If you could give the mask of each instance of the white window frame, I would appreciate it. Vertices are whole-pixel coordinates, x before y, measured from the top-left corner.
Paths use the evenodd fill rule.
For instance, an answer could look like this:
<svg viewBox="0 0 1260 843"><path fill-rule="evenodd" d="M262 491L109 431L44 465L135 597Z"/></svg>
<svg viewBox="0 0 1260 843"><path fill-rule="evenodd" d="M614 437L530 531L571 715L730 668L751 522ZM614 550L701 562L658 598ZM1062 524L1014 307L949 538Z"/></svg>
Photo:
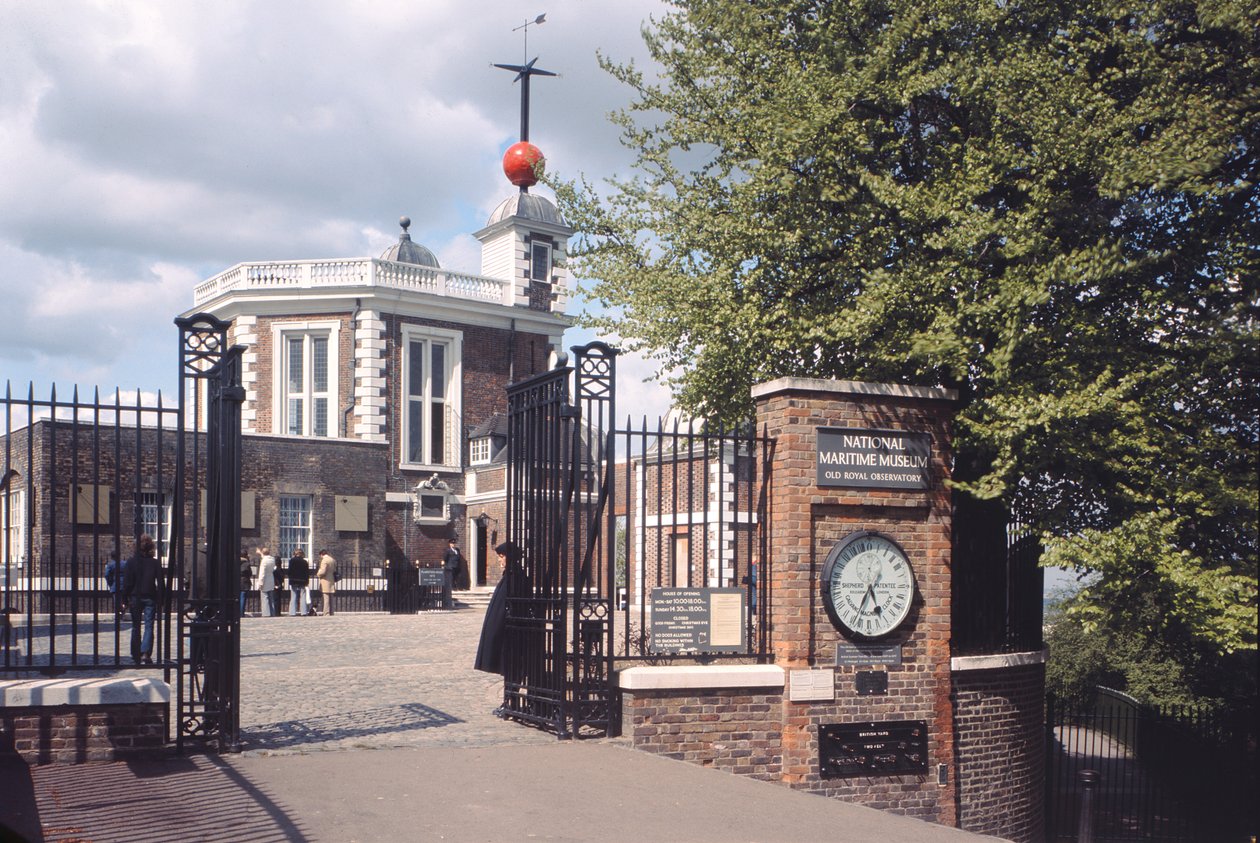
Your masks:
<svg viewBox="0 0 1260 843"><path fill-rule="evenodd" d="M272 324L272 434L310 438L339 438L339 385L340 381L339 338L341 323L335 320L276 323ZM303 422L301 432L289 433L289 339L303 338L303 388L301 398L304 402ZM311 368L311 338L327 339L328 389L317 396L312 390ZM314 432L314 401L316 397L327 398L327 433L317 436Z"/></svg>
<svg viewBox="0 0 1260 843"><path fill-rule="evenodd" d="M531 240L528 256L530 280L541 281L550 283L552 279L553 257L553 251L552 246L549 242L537 240ZM535 272L535 252L538 248L545 250L545 268L544 275L540 277Z"/></svg>
<svg viewBox="0 0 1260 843"><path fill-rule="evenodd" d="M172 496L152 490L141 491L139 500L141 532L147 534L155 540L158 558L165 564L168 560L171 534L172 514Z"/></svg>
<svg viewBox="0 0 1260 843"><path fill-rule="evenodd" d="M313 496L297 494L281 494L278 503L278 537L277 554L282 563L293 555L295 549L300 547L308 560L312 559L313 537ZM294 513L298 516L297 523L285 524L286 520L293 520Z"/></svg>
<svg viewBox="0 0 1260 843"><path fill-rule="evenodd" d="M24 568L26 548L26 513L24 488L13 488L8 492L0 495L0 531L4 531L0 537L0 568L7 563L12 568ZM19 478L13 477L14 482Z"/></svg>
<svg viewBox="0 0 1260 843"><path fill-rule="evenodd" d="M462 415L462 332L417 325L404 325L401 334L400 354L402 359L398 417L401 443L400 467L415 470L447 470L460 468L461 450L459 419ZM428 449L430 439L429 430L422 431L423 447L422 460L411 460L412 451L410 415L412 400L419 400L425 408L430 408L434 398L430 393L433 378L426 376L424 380L424 393L417 398L410 393L412 360L411 349L413 343L425 343L425 360L431 359L428 349L434 343L445 344L446 388L443 398L444 458L441 462L434 462Z"/></svg>
<svg viewBox="0 0 1260 843"><path fill-rule="evenodd" d="M475 466L490 464L492 456L492 438L488 436L471 440L470 445L470 464Z"/></svg>

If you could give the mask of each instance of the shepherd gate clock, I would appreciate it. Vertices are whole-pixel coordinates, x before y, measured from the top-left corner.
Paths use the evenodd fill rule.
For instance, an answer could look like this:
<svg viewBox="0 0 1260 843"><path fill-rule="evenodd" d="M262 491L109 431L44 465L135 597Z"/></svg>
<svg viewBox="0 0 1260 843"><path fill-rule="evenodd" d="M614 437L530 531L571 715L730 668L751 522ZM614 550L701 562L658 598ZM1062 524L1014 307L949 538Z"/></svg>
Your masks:
<svg viewBox="0 0 1260 843"><path fill-rule="evenodd" d="M842 632L862 638L877 638L893 633L906 619L910 610L915 588L914 574L906 554L894 540L874 531L862 531L848 536L836 545L829 554L822 571L821 586L824 605L833 624Z"/></svg>

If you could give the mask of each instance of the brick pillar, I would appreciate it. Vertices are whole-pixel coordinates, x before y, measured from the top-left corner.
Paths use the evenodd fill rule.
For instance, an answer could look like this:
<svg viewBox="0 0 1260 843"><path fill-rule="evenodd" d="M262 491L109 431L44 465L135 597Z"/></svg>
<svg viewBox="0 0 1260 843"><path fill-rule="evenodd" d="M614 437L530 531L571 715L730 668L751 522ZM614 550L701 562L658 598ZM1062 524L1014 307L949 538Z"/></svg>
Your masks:
<svg viewBox="0 0 1260 843"><path fill-rule="evenodd" d="M835 671L835 701L783 703L783 781L791 786L951 826L957 825L953 718L951 700L950 625L951 496L945 484L950 466L950 424L954 395L946 390L878 384L786 378L755 387L758 427L775 442L770 482L769 551L762 570L769 580L774 603L769 607L772 645L777 665L789 671L816 668ZM823 605L820 577L829 552L847 536L860 530L875 530L895 540L907 554L915 575L916 592L907 621L878 643L900 651L900 665L836 666L837 645L850 640L833 625ZM931 437L927 489L851 488L817 484L818 428L911 432ZM819 728L822 724L926 720L928 735L928 763L926 773L825 779L819 773ZM887 671L888 693L860 697L854 684L858 671Z"/></svg>

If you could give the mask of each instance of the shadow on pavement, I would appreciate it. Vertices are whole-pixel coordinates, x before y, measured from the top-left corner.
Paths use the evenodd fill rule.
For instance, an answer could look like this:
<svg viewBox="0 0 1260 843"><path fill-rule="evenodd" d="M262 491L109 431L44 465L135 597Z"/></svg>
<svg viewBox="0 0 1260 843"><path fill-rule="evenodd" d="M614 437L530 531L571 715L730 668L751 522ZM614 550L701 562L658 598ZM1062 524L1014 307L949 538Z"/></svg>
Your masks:
<svg viewBox="0 0 1260 843"><path fill-rule="evenodd" d="M465 722L459 718L422 704L412 703L357 711L343 712L297 721L289 721L242 728L241 737L248 749L285 749L304 745L440 727Z"/></svg>
<svg viewBox="0 0 1260 843"><path fill-rule="evenodd" d="M0 841L27 841L31 843L130 841L136 843L174 843L229 840L255 843L310 840L310 829L273 795L222 760L208 756L142 761L31 767L12 755L0 761Z"/></svg>

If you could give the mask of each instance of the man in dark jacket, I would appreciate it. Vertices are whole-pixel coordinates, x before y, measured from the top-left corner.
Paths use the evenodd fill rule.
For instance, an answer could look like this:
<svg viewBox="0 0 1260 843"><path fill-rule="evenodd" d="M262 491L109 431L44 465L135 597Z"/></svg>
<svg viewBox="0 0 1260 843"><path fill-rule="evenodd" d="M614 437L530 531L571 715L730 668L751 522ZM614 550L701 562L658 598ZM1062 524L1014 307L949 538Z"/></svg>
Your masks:
<svg viewBox="0 0 1260 843"><path fill-rule="evenodd" d="M442 608L447 609L453 608L452 590L455 576L460 567L462 556L457 546L457 541L454 537L448 540L448 547L443 558L443 569L444 573L442 595Z"/></svg>
<svg viewBox="0 0 1260 843"><path fill-rule="evenodd" d="M124 566L121 592L130 610L132 619L131 654L135 664L153 664L152 654L154 639L154 624L157 608L163 597L163 570L156 556L154 539L146 534L142 534L137 541L135 556Z"/></svg>
<svg viewBox="0 0 1260 843"><path fill-rule="evenodd" d="M291 594L289 616L307 615L311 609L309 599L310 564L304 555L303 548L297 548L288 563L287 575L288 583Z"/></svg>

